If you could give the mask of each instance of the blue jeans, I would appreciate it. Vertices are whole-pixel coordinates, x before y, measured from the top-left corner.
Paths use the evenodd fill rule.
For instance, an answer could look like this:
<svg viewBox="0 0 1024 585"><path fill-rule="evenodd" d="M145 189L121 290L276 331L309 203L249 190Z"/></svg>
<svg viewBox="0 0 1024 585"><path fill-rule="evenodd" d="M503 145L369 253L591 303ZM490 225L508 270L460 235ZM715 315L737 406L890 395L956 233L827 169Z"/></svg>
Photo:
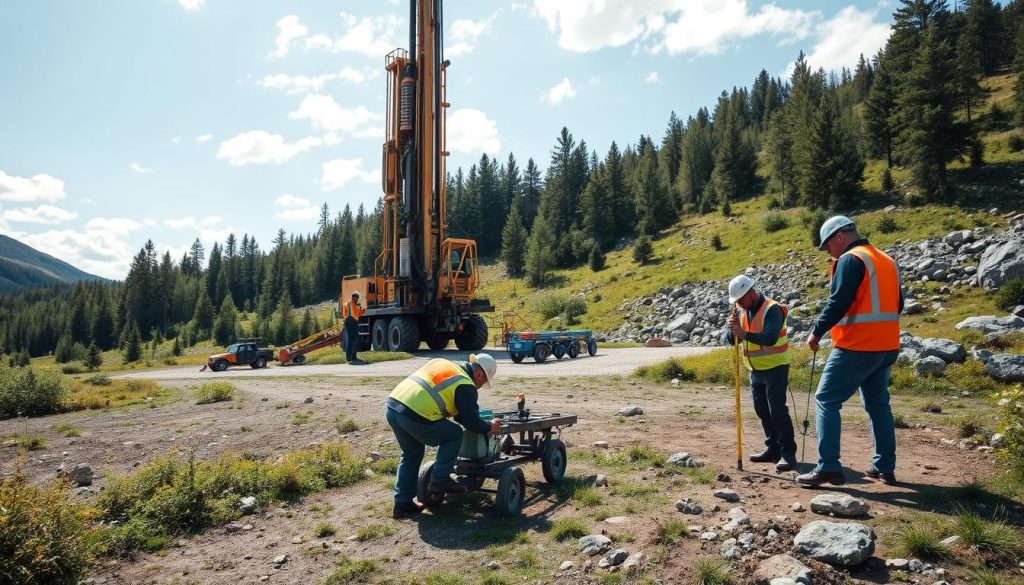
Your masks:
<svg viewBox="0 0 1024 585"><path fill-rule="evenodd" d="M344 322L345 347L346 355L346 361L351 362L357 360L357 353L359 342L358 321L351 317L347 317Z"/></svg>
<svg viewBox="0 0 1024 585"><path fill-rule="evenodd" d="M827 360L815 395L817 408L816 418L819 458L817 470L825 472L842 472L840 460L841 421L840 412L843 404L859 389L863 406L869 417L875 453L872 459L872 464L876 470L886 473L895 471L895 430L888 389L891 366L896 362L899 352L867 352L847 350L837 348L832 351Z"/></svg>
<svg viewBox="0 0 1024 585"><path fill-rule="evenodd" d="M432 423L422 423L386 407L386 420L393 430L402 452L398 467L395 488L394 503L399 504L411 502L416 494L419 469L424 456L425 445L433 446L438 448L436 460L432 473L432 481L441 482L449 478L453 470L461 445L463 431L461 426L447 419L443 419Z"/></svg>

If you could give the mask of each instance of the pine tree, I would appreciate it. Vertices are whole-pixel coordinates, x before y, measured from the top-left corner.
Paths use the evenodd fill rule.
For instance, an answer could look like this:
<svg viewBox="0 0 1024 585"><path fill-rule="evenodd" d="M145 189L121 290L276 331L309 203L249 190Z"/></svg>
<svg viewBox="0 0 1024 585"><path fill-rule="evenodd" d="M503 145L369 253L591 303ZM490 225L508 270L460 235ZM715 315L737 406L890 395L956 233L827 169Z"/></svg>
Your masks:
<svg viewBox="0 0 1024 585"><path fill-rule="evenodd" d="M852 81L854 98L854 102L861 102L866 98L872 86L873 82L874 72L862 53L860 54Z"/></svg>
<svg viewBox="0 0 1024 585"><path fill-rule="evenodd" d="M674 221L676 217L676 209L658 166L658 157L653 145L647 145L643 150L638 162L633 181L633 199L637 215L638 229L641 233L654 234Z"/></svg>
<svg viewBox="0 0 1024 585"><path fill-rule="evenodd" d="M681 161L675 188L681 209L692 209L698 206L706 184L710 179L714 164L714 152L711 126L707 110L701 108L695 118L689 118L681 143L680 155Z"/></svg>
<svg viewBox="0 0 1024 585"><path fill-rule="evenodd" d="M812 147L809 159L809 167L804 171L807 182L807 195L802 203L813 209L845 209L850 207L858 190L864 166L857 152L853 138L842 125L836 113L835 96L827 94L822 97L814 121L810 143Z"/></svg>
<svg viewBox="0 0 1024 585"><path fill-rule="evenodd" d="M218 345L227 345L234 341L237 318L237 312L233 300L229 294L223 300L213 326L213 337Z"/></svg>
<svg viewBox="0 0 1024 585"><path fill-rule="evenodd" d="M712 180L722 201L733 201L749 195L755 175L756 161L752 146L742 138L742 127L743 119L742 112L730 102L730 98L723 91L715 112L715 141L714 168L712 174Z"/></svg>
<svg viewBox="0 0 1024 585"><path fill-rule="evenodd" d="M541 173L534 160L530 158L524 171L522 189L522 206L520 212L522 216L523 224L527 230L531 230L539 207L541 194L544 187Z"/></svg>
<svg viewBox="0 0 1024 585"><path fill-rule="evenodd" d="M970 129L974 115L977 109L984 103L985 91L980 84L983 74L980 41L976 36L970 34L969 30L965 30L961 34L957 42L954 73L955 77L954 85L959 97L959 106L965 114L968 129Z"/></svg>
<svg viewBox="0 0 1024 585"><path fill-rule="evenodd" d="M606 263L606 256L599 245L595 244L591 250L588 259L588 265L593 272L597 272L603 269Z"/></svg>
<svg viewBox="0 0 1024 585"><path fill-rule="evenodd" d="M963 33L971 38L970 43L977 48L976 63L980 70L982 75L991 75L995 74L1003 58L1006 36L999 7L991 0L968 0L966 14L967 24Z"/></svg>
<svg viewBox="0 0 1024 585"><path fill-rule="evenodd" d="M73 360L73 346L74 342L69 333L64 333L58 340L54 353L54 359L56 363L66 363Z"/></svg>
<svg viewBox="0 0 1024 585"><path fill-rule="evenodd" d="M783 206L788 206L795 202L796 196L795 177L795 164L793 158L793 138L785 117L781 112L776 112L768 122L764 143L764 154L770 178L769 189L778 195Z"/></svg>
<svg viewBox="0 0 1024 585"><path fill-rule="evenodd" d="M666 176L665 184L672 185L676 182L681 160L681 145L684 128L683 123L672 110L659 152L659 167Z"/></svg>
<svg viewBox="0 0 1024 585"><path fill-rule="evenodd" d="M1013 64L1013 72L1016 77L1014 84L1013 107L1014 118L1015 124L1019 127L1024 127L1024 23L1018 29L1015 41L1016 52Z"/></svg>
<svg viewBox="0 0 1024 585"><path fill-rule="evenodd" d="M288 344L295 341L295 332L296 328L293 321L291 297L286 291L282 296L279 302L273 318L274 323L273 334L273 343L280 345Z"/></svg>
<svg viewBox="0 0 1024 585"><path fill-rule="evenodd" d="M513 276L521 275L525 266L525 258L528 239L528 234L522 223L519 210L519 199L514 199L502 232L502 246L501 257L505 264L507 272Z"/></svg>
<svg viewBox="0 0 1024 585"><path fill-rule="evenodd" d="M213 306L204 288L200 293L197 299L195 309L193 316L196 326L201 335L209 334L215 317Z"/></svg>
<svg viewBox="0 0 1024 585"><path fill-rule="evenodd" d="M632 193L627 180L627 175L622 155L617 145L613 140L604 161L604 170L608 183L608 200L612 215L612 231L611 236L615 238L624 236L633 232L635 228L636 214Z"/></svg>
<svg viewBox="0 0 1024 585"><path fill-rule="evenodd" d="M356 270L356 238L354 221L350 207L347 203L339 221L340 234L339 249L338 255L339 265L339 275L344 276L354 274Z"/></svg>
<svg viewBox="0 0 1024 585"><path fill-rule="evenodd" d="M528 243L525 263L526 275L533 286L543 286L546 281L547 275L553 266L555 260L553 249L556 243L554 234L546 217L542 214L538 214Z"/></svg>
<svg viewBox="0 0 1024 585"><path fill-rule="evenodd" d="M310 309L307 308L304 312L302 320L299 329L299 337L304 338L312 335L317 332L315 320Z"/></svg>
<svg viewBox="0 0 1024 585"><path fill-rule="evenodd" d="M653 256L653 246L650 237L646 235L642 235L636 240L632 255L634 261L641 265L646 265Z"/></svg>
<svg viewBox="0 0 1024 585"><path fill-rule="evenodd" d="M138 326L134 321L127 330L123 352L123 359L124 363L129 363L137 361L142 358L142 352L141 339Z"/></svg>
<svg viewBox="0 0 1024 585"><path fill-rule="evenodd" d="M180 335L174 338L174 342L172 348L172 356L181 356L183 352L181 344Z"/></svg>
<svg viewBox="0 0 1024 585"><path fill-rule="evenodd" d="M612 204L607 168L599 165L597 172L593 173L582 195L580 203L582 210L582 221L584 234L603 246L607 246L614 236L615 225L614 208Z"/></svg>
<svg viewBox="0 0 1024 585"><path fill-rule="evenodd" d="M90 371L96 371L103 363L103 358L99 348L95 343L91 343L88 347L86 356L83 360L83 365Z"/></svg>
<svg viewBox="0 0 1024 585"><path fill-rule="evenodd" d="M880 55L876 67L874 80L864 105L864 121L868 151L873 155L884 159L888 168L893 167L893 153L896 131L895 127L896 93L895 83L886 63L884 56Z"/></svg>

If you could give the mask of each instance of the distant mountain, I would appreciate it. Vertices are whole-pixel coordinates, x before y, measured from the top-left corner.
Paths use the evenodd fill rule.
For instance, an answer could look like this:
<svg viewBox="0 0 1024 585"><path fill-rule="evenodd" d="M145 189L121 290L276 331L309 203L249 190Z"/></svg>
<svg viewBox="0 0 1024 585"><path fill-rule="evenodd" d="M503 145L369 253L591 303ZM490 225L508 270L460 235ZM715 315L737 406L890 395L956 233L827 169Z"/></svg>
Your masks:
<svg viewBox="0 0 1024 585"><path fill-rule="evenodd" d="M8 236L0 235L0 294L15 292L28 288L58 284L69 284L84 280L102 280L101 278L78 269L65 262L39 251Z"/></svg>

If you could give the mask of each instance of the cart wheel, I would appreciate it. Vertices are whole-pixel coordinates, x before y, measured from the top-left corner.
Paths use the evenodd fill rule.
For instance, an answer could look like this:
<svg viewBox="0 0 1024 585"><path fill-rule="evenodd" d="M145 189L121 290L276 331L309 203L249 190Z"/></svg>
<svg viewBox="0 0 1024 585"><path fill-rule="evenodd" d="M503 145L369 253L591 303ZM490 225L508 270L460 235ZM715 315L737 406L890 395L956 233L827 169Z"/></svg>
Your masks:
<svg viewBox="0 0 1024 585"><path fill-rule="evenodd" d="M430 481L435 462L432 461L420 471L417 486L417 498L421 504L429 508L439 506L444 500L444 494L435 494L428 491L427 487Z"/></svg>
<svg viewBox="0 0 1024 585"><path fill-rule="evenodd" d="M597 343L595 339L590 339L587 344L587 350L590 356L596 355L597 351Z"/></svg>
<svg viewBox="0 0 1024 585"><path fill-rule="evenodd" d="M306 357L303 353L299 355L295 356L292 360L293 363L297 365L301 365L306 361Z"/></svg>
<svg viewBox="0 0 1024 585"><path fill-rule="evenodd" d="M551 439L547 441L542 457L542 470L546 481L550 484L557 484L561 482L565 474L567 464L566 449L565 444L559 439Z"/></svg>
<svg viewBox="0 0 1024 585"><path fill-rule="evenodd" d="M554 345L553 356L558 360L562 359L565 355L566 349L564 343L559 342Z"/></svg>
<svg viewBox="0 0 1024 585"><path fill-rule="evenodd" d="M515 363L520 363L524 360L525 356L524 352L510 352L510 359Z"/></svg>
<svg viewBox="0 0 1024 585"><path fill-rule="evenodd" d="M466 487L468 491L477 491L482 487L485 478L477 476L462 476L457 479L458 483Z"/></svg>
<svg viewBox="0 0 1024 585"><path fill-rule="evenodd" d="M534 349L533 355L536 363L543 363L547 358L549 354L549 347L545 344L537 344Z"/></svg>
<svg viewBox="0 0 1024 585"><path fill-rule="evenodd" d="M499 516L506 517L518 516L522 510L524 502L525 480L522 470L517 467L508 467L502 472L498 482L495 500L496 511Z"/></svg>
<svg viewBox="0 0 1024 585"><path fill-rule="evenodd" d="M568 355L570 359L575 359L579 356L580 350L578 341L574 340L569 344L568 349Z"/></svg>

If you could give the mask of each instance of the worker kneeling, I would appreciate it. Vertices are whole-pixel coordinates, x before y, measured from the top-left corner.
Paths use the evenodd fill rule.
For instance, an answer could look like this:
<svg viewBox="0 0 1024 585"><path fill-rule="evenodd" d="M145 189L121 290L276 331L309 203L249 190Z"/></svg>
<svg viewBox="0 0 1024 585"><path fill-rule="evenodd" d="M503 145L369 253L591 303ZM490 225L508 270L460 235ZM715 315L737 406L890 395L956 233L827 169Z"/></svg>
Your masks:
<svg viewBox="0 0 1024 585"><path fill-rule="evenodd" d="M796 466L796 446L793 427L786 403L786 393L788 386L789 360L787 322L788 311L786 307L756 291L753 280L745 275L739 275L729 283L729 302L739 306L739 316L733 311L728 322L727 340L731 345L738 340L742 347L742 360L749 372L754 408L764 430L766 449L749 457L751 462L777 462L776 469L780 472L793 470Z"/></svg>
<svg viewBox="0 0 1024 585"><path fill-rule="evenodd" d="M461 445L463 428L447 419L452 418L470 431L483 434L499 434L501 426L500 420L484 421L479 417L478 389L485 385L489 387L497 368L495 359L486 353L469 355L469 362L455 362L444 359L433 359L396 386L387 400L386 419L393 430L402 452L399 463L396 480L393 517L400 518L421 512L423 508L412 500L416 494L418 473L427 445L437 447L437 456L427 490L433 494L463 493L467 489L451 478Z"/></svg>

